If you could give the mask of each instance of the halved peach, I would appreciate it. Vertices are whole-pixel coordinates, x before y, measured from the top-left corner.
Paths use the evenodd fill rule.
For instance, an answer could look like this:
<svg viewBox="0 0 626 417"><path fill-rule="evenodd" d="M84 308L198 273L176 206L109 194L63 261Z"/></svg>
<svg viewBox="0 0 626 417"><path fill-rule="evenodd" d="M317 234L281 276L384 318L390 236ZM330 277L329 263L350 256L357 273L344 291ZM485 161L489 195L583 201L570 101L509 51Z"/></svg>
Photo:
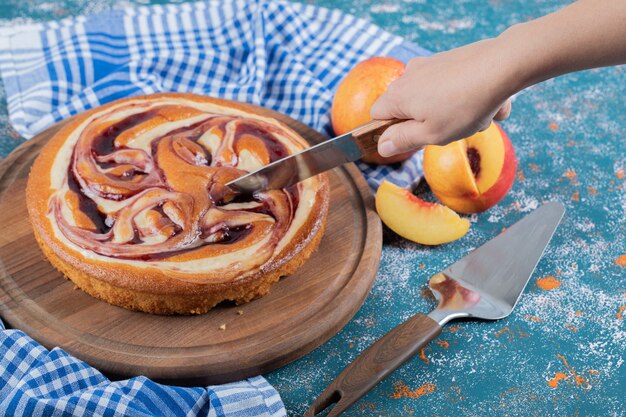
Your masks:
<svg viewBox="0 0 626 417"><path fill-rule="evenodd" d="M437 245L457 240L466 234L470 224L468 220L461 217L453 211L440 204L427 202L408 191L387 181L383 181L376 194L376 209L382 221L392 230L399 235L414 242L426 245Z"/></svg>
<svg viewBox="0 0 626 417"><path fill-rule="evenodd" d="M511 141L503 130L493 122L485 131L477 133L465 139L442 146L429 145L425 147L424 156L424 175L431 189L437 198L444 204L455 211L463 213L475 213L483 211L498 203L504 197L511 187L515 178L517 166L517 161Z"/></svg>

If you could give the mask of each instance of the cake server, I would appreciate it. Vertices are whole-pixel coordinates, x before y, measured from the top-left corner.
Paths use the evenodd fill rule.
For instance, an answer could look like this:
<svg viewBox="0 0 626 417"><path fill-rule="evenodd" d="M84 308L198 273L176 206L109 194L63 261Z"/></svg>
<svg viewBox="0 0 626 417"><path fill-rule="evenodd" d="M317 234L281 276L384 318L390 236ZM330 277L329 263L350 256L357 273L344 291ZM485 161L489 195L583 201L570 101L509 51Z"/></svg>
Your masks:
<svg viewBox="0 0 626 417"><path fill-rule="evenodd" d="M511 313L564 214L564 206L558 202L551 202L542 206L513 225L506 231L489 241L443 271L432 276L429 281L429 286L438 301L438 307L427 315L419 314L413 316L392 330L359 355L322 393L304 416L314 416L334 404L327 417L338 416L344 411L441 333L443 325L456 318L472 318L494 320L505 318Z"/></svg>
<svg viewBox="0 0 626 417"><path fill-rule="evenodd" d="M390 126L404 120L392 119L390 120L375 120L357 128L349 133L327 140L300 152L278 160L228 183L227 186L242 194L252 194L258 191L283 188L346 163L355 161L365 155L376 152L378 139L381 134Z"/></svg>

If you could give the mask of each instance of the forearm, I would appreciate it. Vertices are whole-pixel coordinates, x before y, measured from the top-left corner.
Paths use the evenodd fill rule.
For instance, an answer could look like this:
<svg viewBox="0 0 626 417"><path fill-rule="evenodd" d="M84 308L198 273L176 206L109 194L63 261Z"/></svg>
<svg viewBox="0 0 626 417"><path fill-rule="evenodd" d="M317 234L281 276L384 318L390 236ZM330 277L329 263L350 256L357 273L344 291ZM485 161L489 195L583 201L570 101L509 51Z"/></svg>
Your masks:
<svg viewBox="0 0 626 417"><path fill-rule="evenodd" d="M416 58L410 61L404 74L390 85L386 93L373 104L371 115L373 119L408 119L385 130L379 141L379 153L388 156L410 150L426 144L445 144L471 135L486 128L494 118L505 119L510 109L508 98L522 89L552 77L575 71L597 67L626 63L626 0L581 0L550 15L509 28L498 37L481 41L428 57Z"/></svg>
<svg viewBox="0 0 626 417"><path fill-rule="evenodd" d="M626 0L580 0L571 5L554 13L535 20L513 26L501 34L496 40L501 46L501 62L510 72L512 93L547 79L570 72L592 68L626 63Z"/></svg>

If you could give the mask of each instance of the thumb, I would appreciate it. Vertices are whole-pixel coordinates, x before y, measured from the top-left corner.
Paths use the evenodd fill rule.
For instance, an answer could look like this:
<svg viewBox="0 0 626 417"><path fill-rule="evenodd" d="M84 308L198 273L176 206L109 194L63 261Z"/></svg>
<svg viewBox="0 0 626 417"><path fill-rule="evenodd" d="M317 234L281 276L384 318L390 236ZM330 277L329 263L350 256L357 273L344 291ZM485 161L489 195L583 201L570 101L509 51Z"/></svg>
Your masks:
<svg viewBox="0 0 626 417"><path fill-rule="evenodd" d="M408 119L411 117L407 112L407 106L402 104L407 102L403 97L402 90L402 86L400 82L401 78L394 81L388 86L386 91L374 102L370 109L370 117L373 119L389 119L393 118Z"/></svg>
<svg viewBox="0 0 626 417"><path fill-rule="evenodd" d="M494 117L494 120L499 121L500 121L504 120L508 118L511 112L511 100L507 99L497 112Z"/></svg>
<svg viewBox="0 0 626 417"><path fill-rule="evenodd" d="M389 94L382 94L373 104L370 110L370 117L373 119L377 119L384 120L393 118L397 118L395 106L393 106L389 98Z"/></svg>
<svg viewBox="0 0 626 417"><path fill-rule="evenodd" d="M407 121L393 125L384 131L379 140L378 147L378 151L381 156L386 157L392 156L401 153L419 149L427 143L423 139L425 133L424 124L414 120L407 120Z"/></svg>

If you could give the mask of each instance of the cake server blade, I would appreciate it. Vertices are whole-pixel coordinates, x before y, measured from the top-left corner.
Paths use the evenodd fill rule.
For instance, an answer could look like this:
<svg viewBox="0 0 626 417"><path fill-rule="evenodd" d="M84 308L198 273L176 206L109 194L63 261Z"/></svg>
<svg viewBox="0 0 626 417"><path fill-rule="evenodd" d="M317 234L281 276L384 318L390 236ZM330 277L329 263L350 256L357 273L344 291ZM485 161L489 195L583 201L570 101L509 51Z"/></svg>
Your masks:
<svg viewBox="0 0 626 417"><path fill-rule="evenodd" d="M251 194L269 189L278 189L286 187L346 163L355 161L365 155L376 152L377 148L378 137L390 126L402 121L398 119L390 120L376 120L359 127L348 133L325 141L300 152L278 160L228 183L227 186L241 194Z"/></svg>
<svg viewBox="0 0 626 417"><path fill-rule="evenodd" d="M359 355L352 363L348 365L322 393L305 414L305 417L314 416L335 404L326 417L338 416L378 383L389 375L441 333L442 326L452 319L466 317L495 320L508 316L514 308L543 253L560 222L565 210L560 202L552 202L544 205L514 224L506 231L489 241L443 271L430 278L429 285L439 303L437 308L427 315L416 314L389 332Z"/></svg>

